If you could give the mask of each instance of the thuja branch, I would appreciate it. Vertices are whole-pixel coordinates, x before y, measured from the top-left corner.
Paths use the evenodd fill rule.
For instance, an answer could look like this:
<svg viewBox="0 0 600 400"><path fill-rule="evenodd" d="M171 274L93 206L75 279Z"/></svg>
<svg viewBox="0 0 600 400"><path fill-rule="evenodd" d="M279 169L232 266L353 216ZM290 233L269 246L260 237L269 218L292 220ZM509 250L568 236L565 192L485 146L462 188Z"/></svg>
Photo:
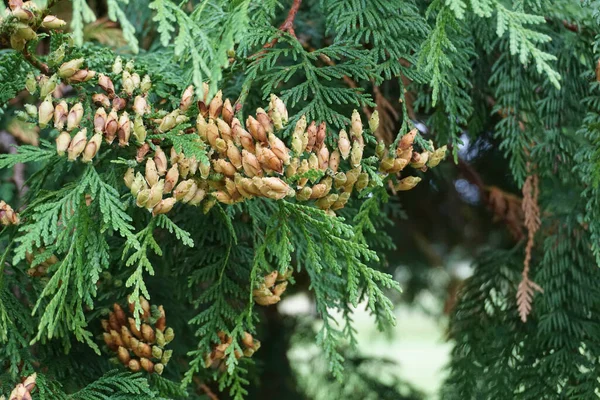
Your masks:
<svg viewBox="0 0 600 400"><path fill-rule="evenodd" d="M279 30L290 33L293 37L297 37L294 30L294 24L295 18L301 4L302 0L294 0L293 4L289 11L287 16L283 23L280 25ZM279 39L278 36L271 41L263 46L264 49L270 48L276 45Z"/></svg>

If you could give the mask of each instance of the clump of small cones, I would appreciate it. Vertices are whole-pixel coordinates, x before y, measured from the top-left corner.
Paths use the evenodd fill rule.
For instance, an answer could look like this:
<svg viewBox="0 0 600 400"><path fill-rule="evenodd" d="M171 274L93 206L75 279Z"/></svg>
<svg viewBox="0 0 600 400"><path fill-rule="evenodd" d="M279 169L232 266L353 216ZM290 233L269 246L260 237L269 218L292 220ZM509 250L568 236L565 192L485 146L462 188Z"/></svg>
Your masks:
<svg viewBox="0 0 600 400"><path fill-rule="evenodd" d="M228 336L224 331L218 332L219 342L214 344L213 345L212 351L205 356L205 368L214 367L225 371L226 367L227 349L233 344L233 337ZM242 357L251 357L260 347L261 343L248 332L244 332L242 339L243 352L236 349L234 351L234 355L236 359L240 359Z"/></svg>
<svg viewBox="0 0 600 400"><path fill-rule="evenodd" d="M141 317L142 324L138 327L134 318L128 317L119 304L115 303L108 319L102 320L104 331L103 337L107 347L117 355L116 360L134 372L144 370L149 373L162 374L172 355L172 350L164 349L174 338L173 329L166 326L166 316L163 306L151 306L146 299L140 297L143 313ZM130 312L133 313L133 303L129 303Z"/></svg>
<svg viewBox="0 0 600 400"><path fill-rule="evenodd" d="M263 281L257 289L253 290L253 296L256 303L260 305L265 306L276 304L281 300L281 296L286 290L288 283L288 279L291 275L292 271L290 268L285 274L281 274L277 271L274 271L263 277Z"/></svg>
<svg viewBox="0 0 600 400"><path fill-rule="evenodd" d="M382 142L376 146L375 157L363 160L366 145L363 122L357 110L352 113L350 126L336 133L329 131L325 122L309 121L303 116L297 120L288 144L278 134L289 121L288 111L282 100L272 94L267 110L260 108L243 123L237 118L231 101L223 98L221 90L209 101L207 84L203 88L204 98L195 99L195 89L191 85L183 92L178 109L170 111L157 109L147 96L153 85L148 74L142 78L135 72L133 60L124 64L118 56L112 67L112 77L83 69L83 58L63 63L55 77L42 76L31 80L31 90L39 87L43 100L37 109L38 126L43 128L51 123L60 133L56 140L57 153L68 157L69 161L93 162L102 146L122 147L136 146L136 167L127 169L124 180L139 207L146 208L155 215L170 212L177 202L202 207L205 213L216 203L233 204L257 197L279 200L286 198L314 204L331 215L346 205L353 193L361 192L370 185L372 178L369 174L378 174L382 177L403 173L407 166L424 171L429 167L434 167L445 157L446 147L418 152L412 147L418 130L413 130L402 137L395 149L386 149ZM82 103L76 103L69 108L67 102L52 99L52 91L59 79L68 80L81 76L100 87L101 91L92 95L93 113L85 118ZM159 136L175 130L181 135L191 135L202 155L199 159L177 147L170 146ZM397 181L396 190L410 190L418 184L420 177L407 176ZM375 111L368 122L368 128L372 133L378 129L379 116ZM91 127L81 127L83 121L93 121L93 134L87 135Z"/></svg>
<svg viewBox="0 0 600 400"><path fill-rule="evenodd" d="M3 23L7 25L2 27L1 31L7 35L12 48L18 51L24 50L25 46L28 42L37 38L37 30L41 27L48 29L59 29L65 26L66 22L52 15L48 15L44 17L45 11L39 8L35 2L31 1L12 0L8 2L9 7L2 14L3 18L0 20L0 24Z"/></svg>
<svg viewBox="0 0 600 400"><path fill-rule="evenodd" d="M0 224L4 226L16 225L20 223L20 219L18 213L15 212L13 208L4 201L0 200Z"/></svg>
<svg viewBox="0 0 600 400"><path fill-rule="evenodd" d="M13 391L10 394L8 400L32 400L31 392L32 392L36 385L37 374L34 373L28 377L21 383L17 384ZM0 396L0 400L5 400L5 396Z"/></svg>
<svg viewBox="0 0 600 400"><path fill-rule="evenodd" d="M60 260L53 254L46 254L46 250L42 247L35 252L36 254L28 252L26 254L26 260L31 266L27 271L28 276L37 277L45 276L49 268ZM43 257L41 263L39 260L40 257Z"/></svg>

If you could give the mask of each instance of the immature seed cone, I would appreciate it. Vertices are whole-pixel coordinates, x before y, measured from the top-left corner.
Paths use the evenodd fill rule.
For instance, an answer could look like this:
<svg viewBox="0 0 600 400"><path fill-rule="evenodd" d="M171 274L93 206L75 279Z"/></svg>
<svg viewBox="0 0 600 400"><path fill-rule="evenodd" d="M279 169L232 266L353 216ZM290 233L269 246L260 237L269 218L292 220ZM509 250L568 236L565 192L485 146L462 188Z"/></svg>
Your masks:
<svg viewBox="0 0 600 400"><path fill-rule="evenodd" d="M409 190L413 188L421 181L421 177L410 176L404 178L398 182L399 183L394 186L395 190L400 191L404 191Z"/></svg>
<svg viewBox="0 0 600 400"><path fill-rule="evenodd" d="M193 102L194 96L194 89L193 85L189 85L185 90L182 95L179 108L183 112L187 111Z"/></svg>
<svg viewBox="0 0 600 400"><path fill-rule="evenodd" d="M221 112L223 104L222 96L222 92L223 91L219 90L211 101L209 105L208 113L210 118L215 119L221 114ZM208 91L205 89L204 93L206 94Z"/></svg>
<svg viewBox="0 0 600 400"><path fill-rule="evenodd" d="M145 176L146 180L150 186L154 186L158 181L159 180L159 176L155 162L153 159L149 159L146 161L145 170Z"/></svg>
<svg viewBox="0 0 600 400"><path fill-rule="evenodd" d="M6 226L11 225L15 225L20 223L20 219L17 213L13 209L10 205L1 200L0 201L0 224Z"/></svg>
<svg viewBox="0 0 600 400"><path fill-rule="evenodd" d="M231 125L232 122L234 117L234 111L231 103L229 99L226 99L223 106L222 113L222 117L223 119L226 123Z"/></svg>
<svg viewBox="0 0 600 400"><path fill-rule="evenodd" d="M413 129L402 137L398 145L398 153L397 155L399 156L401 151L407 149L411 147L418 131L415 127L415 129Z"/></svg>
<svg viewBox="0 0 600 400"><path fill-rule="evenodd" d="M57 73L59 77L64 78L69 78L75 74L80 68L84 61L83 57L78 59L74 59L62 64L59 68Z"/></svg>
<svg viewBox="0 0 600 400"><path fill-rule="evenodd" d="M91 161L96 155L101 145L102 139L102 135L96 132L92 137L86 146L83 152L82 161L85 163L91 162Z"/></svg>
<svg viewBox="0 0 600 400"><path fill-rule="evenodd" d="M54 107L52 103L51 95L48 95L40 105L38 111L38 121L40 128L46 127L48 123L53 117Z"/></svg>
<svg viewBox="0 0 600 400"><path fill-rule="evenodd" d="M347 134L345 130L341 130L339 134L338 141L338 148L343 159L346 160L348 157L350 153L351 149L351 145Z"/></svg>
<svg viewBox="0 0 600 400"><path fill-rule="evenodd" d="M114 85L112 81L106 75L102 74L100 74L98 80L98 84L109 96L113 96L115 93Z"/></svg>
<svg viewBox="0 0 600 400"><path fill-rule="evenodd" d="M63 156L65 152L66 152L71 142L71 137L69 133L69 132L64 131L57 137L56 142L57 153L59 156Z"/></svg>
<svg viewBox="0 0 600 400"><path fill-rule="evenodd" d="M166 155L162 149L158 146L156 146L154 158L155 165L159 176L163 176L166 174L167 168L168 163Z"/></svg>
<svg viewBox="0 0 600 400"><path fill-rule="evenodd" d="M68 107L67 103L63 99L54 109L54 126L57 130L62 131L67 120L68 111Z"/></svg>
<svg viewBox="0 0 600 400"><path fill-rule="evenodd" d="M67 151L68 153L68 161L75 161L84 150L86 146L87 142L87 129L83 128L73 137Z"/></svg>
<svg viewBox="0 0 600 400"><path fill-rule="evenodd" d="M92 100L96 106L101 106L106 108L110 108L111 105L110 100L105 94L99 93L97 93L92 95Z"/></svg>
<svg viewBox="0 0 600 400"><path fill-rule="evenodd" d="M127 112L123 112L118 121L118 125L117 134L119 141L119 146L122 147L128 146L131 133L131 122L129 116Z"/></svg>
<svg viewBox="0 0 600 400"><path fill-rule="evenodd" d="M127 105L127 100L123 98L119 97L114 97L112 101L112 109L113 109L118 112L119 111L123 110Z"/></svg>
<svg viewBox="0 0 600 400"><path fill-rule="evenodd" d="M94 117L94 129L95 133L99 133L103 134L105 129L106 123L108 118L105 110L102 106L96 110Z"/></svg>
<svg viewBox="0 0 600 400"><path fill-rule="evenodd" d="M305 146L305 150L309 152L312 151L314 146L315 146L317 137L317 129L316 122L312 121L307 130L307 140L308 140Z"/></svg>
<svg viewBox="0 0 600 400"><path fill-rule="evenodd" d="M148 106L146 98L140 95L139 95L135 97L135 98L133 107L134 111L137 115L142 116L147 112Z"/></svg>
<svg viewBox="0 0 600 400"><path fill-rule="evenodd" d="M67 80L71 83L79 83L86 82L90 80L96 75L96 71L91 71L87 69L81 69L77 71Z"/></svg>
<svg viewBox="0 0 600 400"><path fill-rule="evenodd" d="M84 112L82 104L78 102L71 109L68 114L67 119L67 131L70 131L74 129L79 127Z"/></svg>
<svg viewBox="0 0 600 400"><path fill-rule="evenodd" d="M60 19L55 16L51 15L48 15L43 19L42 24L43 27L49 29L59 29L65 26L66 24L65 20Z"/></svg>

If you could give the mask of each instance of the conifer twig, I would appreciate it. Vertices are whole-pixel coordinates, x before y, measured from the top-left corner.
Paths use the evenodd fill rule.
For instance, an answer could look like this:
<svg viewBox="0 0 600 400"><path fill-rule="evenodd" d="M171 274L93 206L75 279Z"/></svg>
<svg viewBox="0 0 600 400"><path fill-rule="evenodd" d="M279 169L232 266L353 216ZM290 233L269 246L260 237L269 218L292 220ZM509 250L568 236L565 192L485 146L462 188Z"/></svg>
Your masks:
<svg viewBox="0 0 600 400"><path fill-rule="evenodd" d="M194 381L196 384L197 388L205 394L209 399L214 400L219 400L218 396L211 390L209 386L202 382L199 377L194 377Z"/></svg>
<svg viewBox="0 0 600 400"><path fill-rule="evenodd" d="M301 4L302 0L294 0L292 5L284 22L280 25L279 30L290 33L293 37L297 37L294 30L294 21L297 13ZM279 38L277 37L270 42L264 45L263 49L271 48L277 44Z"/></svg>
<svg viewBox="0 0 600 400"><path fill-rule="evenodd" d="M522 274L522 279L518 286L517 293L517 303L520 316L523 322L527 322L527 317L531 310L531 305L535 291L543 293L543 289L534 282L529 279L529 273L532 249L533 248L535 235L540 226L540 215L538 203L539 191L539 179L537 174L530 174L526 180L522 190L523 194L522 206L525 217L525 225L528 231L528 238L525 251L524 266Z"/></svg>

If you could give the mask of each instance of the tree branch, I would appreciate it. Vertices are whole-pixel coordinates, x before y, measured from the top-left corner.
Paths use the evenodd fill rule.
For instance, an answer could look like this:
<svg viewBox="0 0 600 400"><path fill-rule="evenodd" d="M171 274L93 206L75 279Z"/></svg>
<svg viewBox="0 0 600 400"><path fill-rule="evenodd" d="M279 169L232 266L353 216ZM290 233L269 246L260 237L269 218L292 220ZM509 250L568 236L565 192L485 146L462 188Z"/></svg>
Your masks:
<svg viewBox="0 0 600 400"><path fill-rule="evenodd" d="M44 63L32 54L31 54L28 49L26 45L21 52L26 61L27 61L33 66L38 69L43 73L46 75L50 75L51 74L50 69L47 64Z"/></svg>
<svg viewBox="0 0 600 400"><path fill-rule="evenodd" d="M289 11L287 16L283 23L280 25L279 30L290 33L294 38L296 35L293 27L295 18L301 4L302 0L294 0L292 6ZM276 37L270 42L264 45L263 49L271 48L276 45L279 39L280 38Z"/></svg>

